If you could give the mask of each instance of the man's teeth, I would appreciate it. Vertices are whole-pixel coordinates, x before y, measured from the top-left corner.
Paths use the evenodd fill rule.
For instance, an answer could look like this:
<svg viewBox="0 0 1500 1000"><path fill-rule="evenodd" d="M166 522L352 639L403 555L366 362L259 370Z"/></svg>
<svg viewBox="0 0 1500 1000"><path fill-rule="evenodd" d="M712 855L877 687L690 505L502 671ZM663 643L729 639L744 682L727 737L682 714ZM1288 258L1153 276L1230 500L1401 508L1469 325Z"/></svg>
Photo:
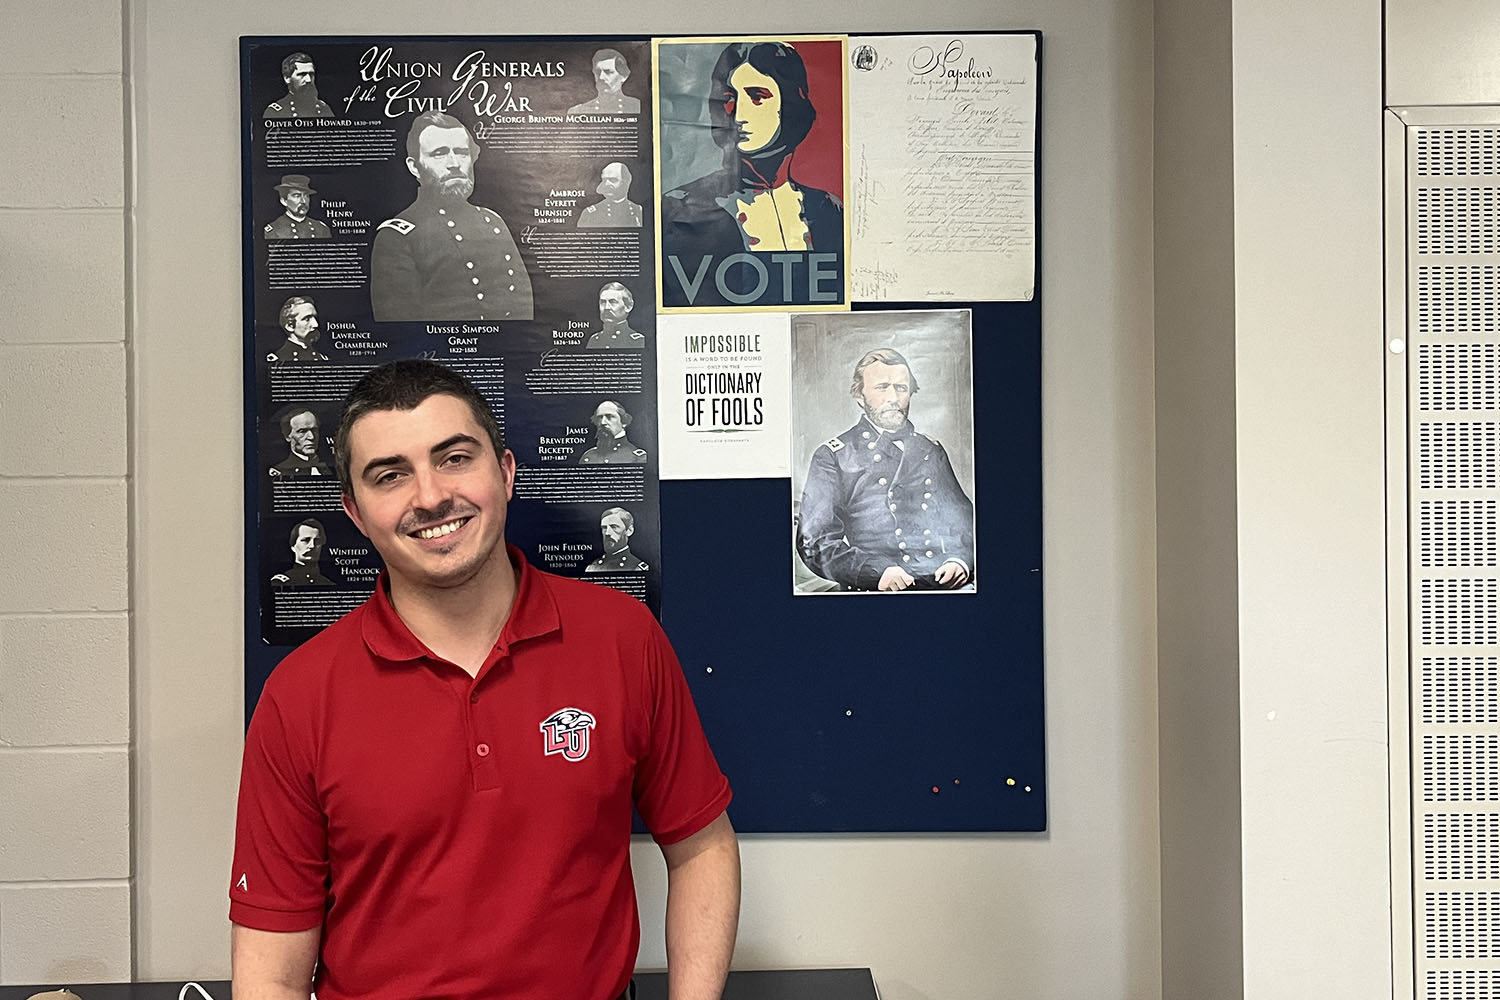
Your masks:
<svg viewBox="0 0 1500 1000"><path fill-rule="evenodd" d="M443 536L453 532L466 523L467 518L461 520L449 522L416 532L417 537L424 539L431 539Z"/></svg>

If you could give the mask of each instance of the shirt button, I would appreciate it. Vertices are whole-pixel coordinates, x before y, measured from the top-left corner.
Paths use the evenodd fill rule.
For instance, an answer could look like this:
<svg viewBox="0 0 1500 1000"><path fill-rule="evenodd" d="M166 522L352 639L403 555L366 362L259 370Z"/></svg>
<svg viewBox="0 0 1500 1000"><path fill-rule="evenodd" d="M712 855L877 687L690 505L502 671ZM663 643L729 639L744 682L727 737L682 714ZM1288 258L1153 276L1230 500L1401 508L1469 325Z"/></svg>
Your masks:
<svg viewBox="0 0 1500 1000"><path fill-rule="evenodd" d="M932 495L930 492L926 492L928 493L924 493L924 499L930 499Z"/></svg>
<svg viewBox="0 0 1500 1000"><path fill-rule="evenodd" d="M445 216L446 214L446 210L444 209L439 209L437 214Z"/></svg>
<svg viewBox="0 0 1500 1000"><path fill-rule="evenodd" d="M929 478L925 480L924 485L931 485L933 481Z"/></svg>
<svg viewBox="0 0 1500 1000"><path fill-rule="evenodd" d="M931 534L931 530L926 528L923 532L924 535L929 535Z"/></svg>
<svg viewBox="0 0 1500 1000"><path fill-rule="evenodd" d="M509 291L513 291L515 290L515 286L514 285L510 285L508 289Z"/></svg>
<svg viewBox="0 0 1500 1000"><path fill-rule="evenodd" d="M898 536L902 535L902 529L898 528L896 528L894 533Z"/></svg>
<svg viewBox="0 0 1500 1000"><path fill-rule="evenodd" d="M878 453L874 455L874 462L880 462L884 456Z"/></svg>
<svg viewBox="0 0 1500 1000"><path fill-rule="evenodd" d="M927 550L925 554L929 558L933 556L933 551L931 550Z"/></svg>
<svg viewBox="0 0 1500 1000"><path fill-rule="evenodd" d="M907 543L903 541L903 542L898 543L898 548L903 550L907 548Z"/></svg>
<svg viewBox="0 0 1500 1000"><path fill-rule="evenodd" d="M456 241L463 241L463 234L455 234L454 237Z"/></svg>
<svg viewBox="0 0 1500 1000"><path fill-rule="evenodd" d="M479 700L479 696L478 692L472 692L470 698L470 703L477 703Z"/></svg>
<svg viewBox="0 0 1500 1000"><path fill-rule="evenodd" d="M862 437L866 439L870 438L870 432L866 431L862 433Z"/></svg>
<svg viewBox="0 0 1500 1000"><path fill-rule="evenodd" d="M513 276L514 274L514 270L512 269L508 269L507 274Z"/></svg>
<svg viewBox="0 0 1500 1000"><path fill-rule="evenodd" d="M893 512L897 510L897 505L893 503L889 505L889 509Z"/></svg>
<svg viewBox="0 0 1500 1000"><path fill-rule="evenodd" d="M875 442L869 442L867 445L867 449L872 450L876 447Z"/></svg>
<svg viewBox="0 0 1500 1000"><path fill-rule="evenodd" d="M909 562L911 558L909 554L903 554L902 558L903 562Z"/></svg>
<svg viewBox="0 0 1500 1000"><path fill-rule="evenodd" d="M484 293L480 292L475 294L478 300L483 300L484 296Z"/></svg>
<svg viewBox="0 0 1500 1000"><path fill-rule="evenodd" d="M481 757L487 757L490 753L490 747L485 743L479 743L476 747L476 753Z"/></svg>
<svg viewBox="0 0 1500 1000"><path fill-rule="evenodd" d="M878 481L880 485L887 485L888 479L882 476Z"/></svg>
<svg viewBox="0 0 1500 1000"><path fill-rule="evenodd" d="M929 506L927 503L923 503L921 506L923 510L927 510Z"/></svg>
<svg viewBox="0 0 1500 1000"><path fill-rule="evenodd" d="M480 284L480 280L477 276L471 278L472 283L476 285Z"/></svg>
<svg viewBox="0 0 1500 1000"><path fill-rule="evenodd" d="M511 255L507 253L504 257L505 261L510 261L511 259Z"/></svg>
<svg viewBox="0 0 1500 1000"><path fill-rule="evenodd" d="M493 231L496 235L500 233L500 229L498 228L494 228Z"/></svg>
<svg viewBox="0 0 1500 1000"><path fill-rule="evenodd" d="M455 222L451 220L447 221L447 226L451 228L455 226Z"/></svg>
<svg viewBox="0 0 1500 1000"><path fill-rule="evenodd" d="M466 262L466 266L469 270L474 268L474 263L471 261Z"/></svg>

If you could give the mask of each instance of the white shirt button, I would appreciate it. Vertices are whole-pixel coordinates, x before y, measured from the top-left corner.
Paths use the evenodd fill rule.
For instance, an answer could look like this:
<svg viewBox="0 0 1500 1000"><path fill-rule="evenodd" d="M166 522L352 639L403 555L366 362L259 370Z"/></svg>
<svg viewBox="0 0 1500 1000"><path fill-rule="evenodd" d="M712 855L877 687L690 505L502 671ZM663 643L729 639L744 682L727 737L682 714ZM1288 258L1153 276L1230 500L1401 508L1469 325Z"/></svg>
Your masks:
<svg viewBox="0 0 1500 1000"><path fill-rule="evenodd" d="M480 280L477 276L471 278L472 284L479 285Z"/></svg>
<svg viewBox="0 0 1500 1000"><path fill-rule="evenodd" d="M474 268L474 263L471 261L466 262L466 266L469 270Z"/></svg>
<svg viewBox="0 0 1500 1000"><path fill-rule="evenodd" d="M454 238L458 241L463 241L463 234L455 234Z"/></svg>
<svg viewBox="0 0 1500 1000"><path fill-rule="evenodd" d="M447 221L447 226L451 228L455 226L455 222L451 220Z"/></svg>
<svg viewBox="0 0 1500 1000"><path fill-rule="evenodd" d="M484 293L481 292L476 294L476 298L480 300L484 299Z"/></svg>

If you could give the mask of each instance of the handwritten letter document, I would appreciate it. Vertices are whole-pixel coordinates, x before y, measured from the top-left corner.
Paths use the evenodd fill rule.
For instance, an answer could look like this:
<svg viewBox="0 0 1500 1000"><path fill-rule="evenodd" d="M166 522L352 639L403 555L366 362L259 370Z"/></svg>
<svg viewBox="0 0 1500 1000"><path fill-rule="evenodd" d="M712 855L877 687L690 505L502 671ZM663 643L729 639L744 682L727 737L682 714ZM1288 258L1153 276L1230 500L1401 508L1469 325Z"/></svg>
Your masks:
<svg viewBox="0 0 1500 1000"><path fill-rule="evenodd" d="M984 301L1032 299L1035 285L1035 122L1038 86L1037 36L1026 34L862 36L850 39L850 158L853 255L850 279L851 298L880 301Z"/></svg>

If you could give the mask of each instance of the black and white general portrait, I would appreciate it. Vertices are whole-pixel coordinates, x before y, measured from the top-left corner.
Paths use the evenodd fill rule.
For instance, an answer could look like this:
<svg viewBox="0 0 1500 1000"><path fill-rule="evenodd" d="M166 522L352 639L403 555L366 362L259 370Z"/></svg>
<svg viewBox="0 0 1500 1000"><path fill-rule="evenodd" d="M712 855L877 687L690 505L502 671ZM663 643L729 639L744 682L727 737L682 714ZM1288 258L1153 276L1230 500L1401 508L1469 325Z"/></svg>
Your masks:
<svg viewBox="0 0 1500 1000"><path fill-rule="evenodd" d="M628 428L633 420L632 415L618 402L606 399L597 406L590 419L596 433L596 444L581 455L580 464L644 464L648 457L647 452L631 442L628 436Z"/></svg>
<svg viewBox="0 0 1500 1000"><path fill-rule="evenodd" d="M509 227L497 211L470 203L475 185L475 164L482 150L467 127L458 119L443 112L429 111L418 115L408 131L406 167L418 183L417 197L407 208L378 227L371 258L371 306L377 321L460 320L529 320L534 317L531 280Z"/></svg>
<svg viewBox="0 0 1500 1000"><path fill-rule="evenodd" d="M318 97L315 66L311 57L304 52L295 52L284 58L281 65L282 78L287 88L286 95L266 108L262 117L268 119L276 119L302 117L333 117L332 108Z"/></svg>
<svg viewBox="0 0 1500 1000"><path fill-rule="evenodd" d="M285 335L285 340L277 349L267 354L266 361L274 365L329 361L328 357L316 350L314 346L321 337L321 332L316 305L309 296L291 296L285 300L279 312L279 324Z"/></svg>
<svg viewBox="0 0 1500 1000"><path fill-rule="evenodd" d="M635 517L623 507L611 507L601 513L600 527L603 555L585 566L584 573L621 572L645 572L650 566L631 551L630 544L635 528Z"/></svg>
<svg viewBox="0 0 1500 1000"><path fill-rule="evenodd" d="M295 525L291 530L288 541L292 558L292 565L285 570L273 575L270 581L273 587L288 587L303 586L324 587L333 586L332 582L321 573L319 565L322 550L327 536L322 524L317 519L308 518Z"/></svg>
<svg viewBox="0 0 1500 1000"><path fill-rule="evenodd" d="M323 455L323 439L318 415L309 407L294 404L282 409L277 415L276 424L287 448L285 456L268 470L270 478L338 478L335 464Z"/></svg>
<svg viewBox="0 0 1500 1000"><path fill-rule="evenodd" d="M644 345L646 336L631 328L629 321L635 302L633 294L626 286L619 282L610 282L602 287L599 294L599 312L602 329L592 335L586 343L586 349L641 349Z"/></svg>
<svg viewBox="0 0 1500 1000"><path fill-rule="evenodd" d="M265 226L263 232L264 237L269 240L320 239L331 237L331 231L325 223L309 217L313 197L317 192L311 187L309 177L301 174L289 174L283 176L275 188L284 212Z"/></svg>
<svg viewBox="0 0 1500 1000"><path fill-rule="evenodd" d="M973 589L976 571L973 486L972 370L968 310L844 315L836 318L795 317L793 331L793 438L808 470L794 485L795 548L804 573L793 581L797 593L829 591L952 591ZM842 420L822 403L843 395ZM826 437L814 445L817 423ZM854 417L852 426L833 424Z"/></svg>
<svg viewBox="0 0 1500 1000"><path fill-rule="evenodd" d="M641 205L628 200L633 176L627 165L619 161L609 163L602 169L596 191L601 196L601 200L584 208L577 219L577 228L641 228L643 219Z"/></svg>
<svg viewBox="0 0 1500 1000"><path fill-rule="evenodd" d="M567 114L581 114L640 113L640 99L623 94L622 89L631 72L629 65L624 56L614 49L607 48L596 51L591 64L597 93L593 99L569 108Z"/></svg>

